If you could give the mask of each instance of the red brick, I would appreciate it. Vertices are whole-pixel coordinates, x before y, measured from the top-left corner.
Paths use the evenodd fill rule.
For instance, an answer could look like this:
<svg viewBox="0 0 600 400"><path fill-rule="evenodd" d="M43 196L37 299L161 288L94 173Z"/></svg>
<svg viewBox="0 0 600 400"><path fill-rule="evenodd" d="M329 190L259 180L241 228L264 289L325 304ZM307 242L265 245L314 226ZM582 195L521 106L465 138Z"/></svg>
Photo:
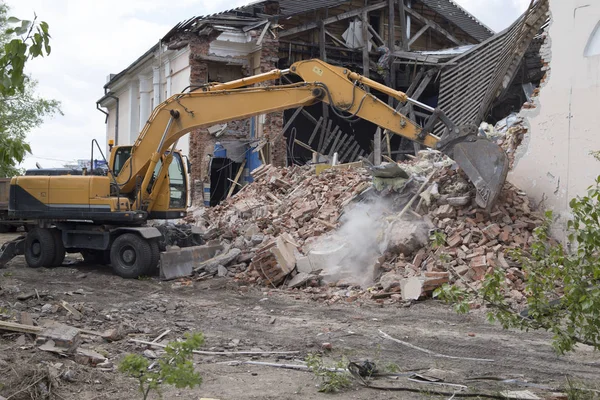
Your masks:
<svg viewBox="0 0 600 400"><path fill-rule="evenodd" d="M470 267L472 268L483 267L487 267L487 263L486 256L484 255L479 255L477 256L472 258L470 262Z"/></svg>
<svg viewBox="0 0 600 400"><path fill-rule="evenodd" d="M496 239L501 232L500 227L496 224L492 224L483 229L483 231L484 235L488 237L491 240Z"/></svg>
<svg viewBox="0 0 600 400"><path fill-rule="evenodd" d="M462 236L459 234L461 233L457 233L453 235L447 240L447 244L451 247L455 247L461 244L462 242Z"/></svg>

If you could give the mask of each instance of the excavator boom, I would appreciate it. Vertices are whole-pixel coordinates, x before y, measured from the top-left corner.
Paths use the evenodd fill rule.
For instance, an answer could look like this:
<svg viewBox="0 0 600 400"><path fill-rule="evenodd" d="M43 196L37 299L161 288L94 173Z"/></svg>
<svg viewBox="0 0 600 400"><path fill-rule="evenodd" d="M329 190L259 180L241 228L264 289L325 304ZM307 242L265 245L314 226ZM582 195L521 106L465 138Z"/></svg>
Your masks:
<svg viewBox="0 0 600 400"><path fill-rule="evenodd" d="M132 193L139 178L143 178L136 203L151 208L154 200L153 190L146 190L150 184L153 172L162 155L181 137L194 129L281 110L310 105L320 101L328 103L340 118L353 118L360 117L392 132L428 147L439 150L453 158L466 173L477 189L476 201L482 208L490 208L502 188L508 168L507 156L500 147L484 139L478 138L476 130L455 126L441 111L409 98L405 93L395 90L343 68L330 65L320 60L308 60L295 63L287 70L277 70L221 84L208 84L188 93L177 94L158 106L153 112L132 148L131 156L116 178L123 193ZM369 93L369 88L393 97L403 103L410 102L433 114L422 127ZM296 74L304 82L288 85L248 86L275 80L286 74ZM431 133L439 123L446 127L441 138Z"/></svg>

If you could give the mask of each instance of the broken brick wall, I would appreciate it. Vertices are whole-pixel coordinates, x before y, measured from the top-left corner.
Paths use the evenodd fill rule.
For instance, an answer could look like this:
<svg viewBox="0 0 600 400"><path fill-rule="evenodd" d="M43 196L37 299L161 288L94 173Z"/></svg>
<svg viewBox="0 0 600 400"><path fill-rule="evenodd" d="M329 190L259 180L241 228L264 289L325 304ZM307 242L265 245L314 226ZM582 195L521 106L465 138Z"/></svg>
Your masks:
<svg viewBox="0 0 600 400"><path fill-rule="evenodd" d="M210 134L206 128L200 128L190 132L190 150L189 157L192 165L191 176L191 196L193 205L202 204L204 186L210 182L210 157L213 153L215 142L245 139L249 137L250 127L249 119L228 122L224 134L218 138ZM193 88L217 79L209 75L209 63L200 57L209 54L210 43L220 35L217 31L207 35L201 36L191 33L182 34L189 42L190 50L190 84ZM241 76L247 76L248 72L247 68L241 68Z"/></svg>

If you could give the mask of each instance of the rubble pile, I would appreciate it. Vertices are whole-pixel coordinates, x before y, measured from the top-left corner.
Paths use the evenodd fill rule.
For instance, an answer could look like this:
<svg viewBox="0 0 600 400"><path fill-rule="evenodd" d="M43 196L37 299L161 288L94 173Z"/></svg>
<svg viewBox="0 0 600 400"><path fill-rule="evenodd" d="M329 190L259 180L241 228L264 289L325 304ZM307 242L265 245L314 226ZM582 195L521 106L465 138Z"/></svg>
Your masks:
<svg viewBox="0 0 600 400"><path fill-rule="evenodd" d="M207 229L203 237L225 243L226 250L239 249L221 265L212 258L213 273L234 278L244 284L257 284L275 287L282 286L309 293L312 298L329 302L363 300L373 300L383 303L412 300L431 295L435 289L446 283L478 289L486 275L495 267L506 270L506 283L511 288L510 299L517 306L524 300L524 276L519 266L510 256L512 249L527 249L533 240L532 231L542 223L542 217L535 212L526 194L508 183L490 212L476 207L474 188L450 160L441 158L436 152L425 151L410 163L402 166L419 185L406 184L403 190L375 190L371 184L372 176L363 168L327 170L319 175L310 167L277 168L267 164L252 172L256 182L245 187L232 198L196 217L196 224ZM347 230L358 203L367 208L362 215L374 220L370 227L357 225L351 230ZM416 189L433 170L437 171L423 192L417 195ZM399 216L400 211L412 196L418 196L411 209ZM376 200L369 206L366 192L372 196L375 191L379 197L387 196L387 200ZM316 244L330 240L322 252ZM350 272L341 267L352 264Z"/></svg>
<svg viewBox="0 0 600 400"><path fill-rule="evenodd" d="M231 241L233 247L242 250L233 266L224 265L229 270L227 275L253 282L277 285L289 274L295 265L296 252L301 251L306 239L316 237L337 228L339 218L345 206L366 189L371 186L369 173L363 168L347 170L324 171L317 176L314 167L305 167L277 168L270 165L264 165L251 172L255 182L246 186L235 195L216 207L205 210L204 215L195 215L196 225L208 228L204 235L206 239L218 239ZM247 271L248 262L251 268ZM289 264L291 269L285 266Z"/></svg>
<svg viewBox="0 0 600 400"><path fill-rule="evenodd" d="M422 285L422 295L429 294L436 288L445 283L451 283L463 287L468 285L472 288L479 289L484 278L494 268L502 268L506 273L506 283L512 289L509 301L517 305L524 300L524 276L518 263L510 258L511 251L517 249L526 250L533 241L533 230L542 223L542 217L534 211L526 194L507 182L500 196L490 213L473 205L472 200L474 193L459 172L444 168L439 174L434 184L421 196L425 199L432 198L425 217L432 223L435 231L429 244L409 258L402 254L386 254L386 261L382 265L383 274L380 280L380 297L389 292L400 292L402 283L413 277L418 277Z"/></svg>

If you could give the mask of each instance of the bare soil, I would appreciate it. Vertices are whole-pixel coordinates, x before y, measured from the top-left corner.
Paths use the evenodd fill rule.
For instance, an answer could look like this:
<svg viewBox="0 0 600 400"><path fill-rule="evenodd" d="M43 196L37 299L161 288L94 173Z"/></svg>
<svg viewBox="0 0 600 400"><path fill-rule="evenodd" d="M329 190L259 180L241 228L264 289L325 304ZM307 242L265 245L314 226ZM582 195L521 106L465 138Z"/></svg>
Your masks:
<svg viewBox="0 0 600 400"><path fill-rule="evenodd" d="M33 392L43 392L45 388L28 387L40 372L52 364L62 372L72 370L73 381L57 378L48 399L139 399L136 382L116 370L119 360L127 353L141 353L148 347L130 342L129 338L152 340L167 329L171 329L165 340L181 338L185 332L203 332L206 339L203 350L222 351L262 350L267 351L300 351L296 356L195 356L195 364L203 379L202 386L193 390L165 388L163 398L200 399L392 399L449 398L425 393L389 392L362 387L357 383L337 394L320 394L314 374L306 372L251 365L232 366L218 363L225 361L246 360L280 363L297 363L310 353L322 353L322 343L331 342L333 349L325 353L325 359L333 363L342 359L374 361L380 368L393 363L402 371L421 370L424 374L442 377L449 383L468 385L470 392L497 393L502 390L530 390L542 398L549 398L551 392L564 389L568 376L583 386L594 386L600 375L600 356L584 345L573 354L558 356L554 353L547 333L507 331L486 322L483 311L478 310L467 316L456 315L450 307L432 300L415 303L409 307L380 305L374 302L328 305L300 291L287 291L256 287L240 287L225 278L194 282L188 287L152 278L142 280L125 280L112 274L110 268L85 265L77 255L69 255L63 267L51 269L28 269L22 257L15 258L0 273L0 313L9 318L22 310L31 313L37 325L48 319L96 331L120 327L127 335L121 340L109 343L98 337L84 335L84 346L104 354L116 367L112 370L101 370L38 349L33 336L4 332L0 336L0 395L10 399L44 398ZM434 352L453 356L491 359L495 362L483 362L436 357L382 338L379 329L399 339ZM452 393L455 388L414 383L402 377L377 379L377 385L442 390ZM60 306L56 312L42 313L42 306L59 304L63 299L73 305L83 304L83 319L76 321ZM17 295L36 290L41 296L18 302ZM525 387L498 381L507 377L531 384ZM0 244L15 236L0 235ZM469 380L481 377L494 380Z"/></svg>

